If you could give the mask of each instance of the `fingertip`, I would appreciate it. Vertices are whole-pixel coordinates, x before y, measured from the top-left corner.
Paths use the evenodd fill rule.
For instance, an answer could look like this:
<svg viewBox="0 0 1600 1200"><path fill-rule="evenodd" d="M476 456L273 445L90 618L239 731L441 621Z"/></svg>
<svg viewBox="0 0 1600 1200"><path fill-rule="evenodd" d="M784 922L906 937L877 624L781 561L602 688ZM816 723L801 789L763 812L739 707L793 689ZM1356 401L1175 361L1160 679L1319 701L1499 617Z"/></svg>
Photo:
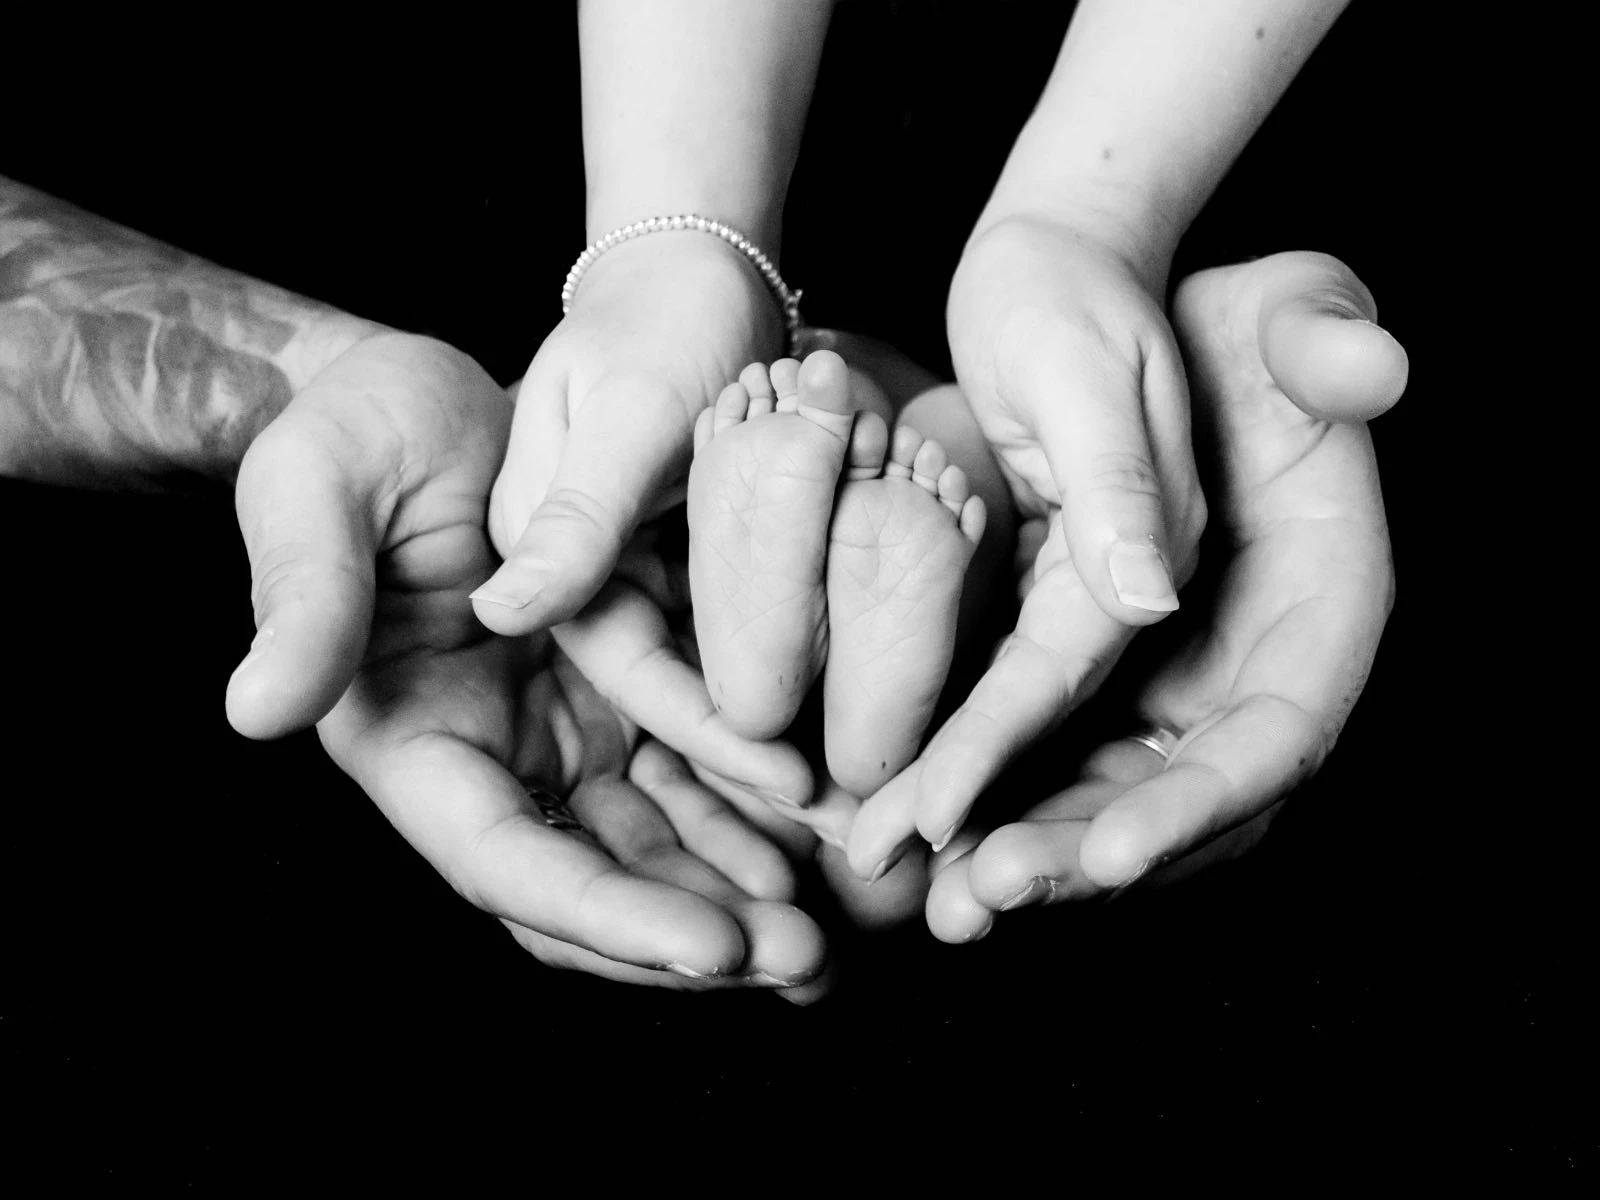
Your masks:
<svg viewBox="0 0 1600 1200"><path fill-rule="evenodd" d="M970 855L952 863L937 874L932 881L924 907L924 915L931 934L939 940L948 944L961 944L978 940L987 935L993 927L994 913L975 899L970 890L968 878Z"/></svg>
<svg viewBox="0 0 1600 1200"><path fill-rule="evenodd" d="M1092 821L1079 848L1079 868L1094 885L1106 889L1124 886L1137 880L1149 867L1157 852L1150 844L1149 831L1135 810L1112 806Z"/></svg>
<svg viewBox="0 0 1600 1200"><path fill-rule="evenodd" d="M316 724L335 707L357 671L365 646L366 609L362 609L341 625L330 624L327 617L308 622L303 612L279 610L264 622L249 651L228 679L224 707L230 724L241 735L258 740L275 739Z"/></svg>
<svg viewBox="0 0 1600 1200"><path fill-rule="evenodd" d="M521 636L537 632L575 617L593 597L615 564L614 558L602 566L600 581L590 584L590 577L598 573L590 569L564 570L548 559L514 552L491 577L470 594L474 612L480 622L491 631L504 636Z"/></svg>
<svg viewBox="0 0 1600 1200"><path fill-rule="evenodd" d="M1179 607L1177 592L1167 560L1158 547L1156 535L1150 534L1141 539L1125 539L1115 542L1106 552L1106 569L1116 603L1106 610L1109 615L1127 625L1149 625L1161 620Z"/></svg>
<svg viewBox="0 0 1600 1200"><path fill-rule="evenodd" d="M1380 415L1399 401L1408 381L1409 361L1404 349L1390 333L1368 320L1302 298L1279 307L1263 325L1262 355L1270 374L1287 397L1309 415L1332 422L1364 421Z"/></svg>

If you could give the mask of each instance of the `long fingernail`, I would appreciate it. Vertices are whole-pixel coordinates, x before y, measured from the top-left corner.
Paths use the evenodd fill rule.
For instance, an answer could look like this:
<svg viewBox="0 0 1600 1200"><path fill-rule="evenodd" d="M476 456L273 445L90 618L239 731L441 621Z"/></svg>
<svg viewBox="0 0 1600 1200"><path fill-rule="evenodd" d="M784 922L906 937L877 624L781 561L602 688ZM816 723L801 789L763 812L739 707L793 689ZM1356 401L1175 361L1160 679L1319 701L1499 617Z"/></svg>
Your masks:
<svg viewBox="0 0 1600 1200"><path fill-rule="evenodd" d="M680 976L694 980L702 981L710 978L711 976L696 971L682 964L674 962L662 963L662 968Z"/></svg>
<svg viewBox="0 0 1600 1200"><path fill-rule="evenodd" d="M1175 610L1180 606L1168 568L1154 546L1119 541L1112 547L1109 558L1109 570L1114 589L1122 603L1149 611L1168 612Z"/></svg>
<svg viewBox="0 0 1600 1200"><path fill-rule="evenodd" d="M275 630L269 625L261 628L257 633L245 658L238 664L233 674L237 676L245 672L266 653L275 637Z"/></svg>
<svg viewBox="0 0 1600 1200"><path fill-rule="evenodd" d="M1120 896L1145 875L1153 864L1153 860L1148 858L1141 862L1135 870L1125 879L1110 890L1108 899L1114 899Z"/></svg>
<svg viewBox="0 0 1600 1200"><path fill-rule="evenodd" d="M837 849L842 851L846 849L846 841L828 829L812 826L812 831L823 841Z"/></svg>
<svg viewBox="0 0 1600 1200"><path fill-rule="evenodd" d="M932 844L931 853L936 854L942 851L950 842L959 830L962 822L958 821L949 827L939 839Z"/></svg>
<svg viewBox="0 0 1600 1200"><path fill-rule="evenodd" d="M898 864L910 847L912 839L908 838L899 843L878 865L867 880L869 886L876 883Z"/></svg>
<svg viewBox="0 0 1600 1200"><path fill-rule="evenodd" d="M1054 894L1056 887L1055 881L1044 876L1034 876L1025 887L1007 898L1001 905L1000 911L1008 911L1025 904L1033 902Z"/></svg>
<svg viewBox="0 0 1600 1200"><path fill-rule="evenodd" d="M768 802L790 808L798 809L803 807L800 802L784 794L768 789L743 785L747 791Z"/></svg>
<svg viewBox="0 0 1600 1200"><path fill-rule="evenodd" d="M749 982L762 986L781 988L791 988L811 981L819 972L807 972L788 979L778 977L764 971L749 973L746 978Z"/></svg>
<svg viewBox="0 0 1600 1200"><path fill-rule="evenodd" d="M509 559L486 583L470 594L469 599L480 601L515 610L526 608L536 599L553 574L551 567L544 562L524 562Z"/></svg>

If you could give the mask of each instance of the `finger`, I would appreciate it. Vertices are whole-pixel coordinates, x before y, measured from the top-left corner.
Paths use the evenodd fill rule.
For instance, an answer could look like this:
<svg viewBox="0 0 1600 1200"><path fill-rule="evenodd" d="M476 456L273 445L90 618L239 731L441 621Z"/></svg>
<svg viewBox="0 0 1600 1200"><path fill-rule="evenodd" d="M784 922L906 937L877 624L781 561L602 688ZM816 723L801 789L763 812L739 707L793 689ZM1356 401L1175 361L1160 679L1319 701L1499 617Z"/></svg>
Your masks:
<svg viewBox="0 0 1600 1200"><path fill-rule="evenodd" d="M695 778L681 758L651 738L639 746L630 765L629 778L655 804L670 825L681 846L716 869L746 893L761 899L792 901L797 886L793 870L783 852Z"/></svg>
<svg viewBox="0 0 1600 1200"><path fill-rule="evenodd" d="M1127 643L1132 631L1101 611L1066 556L1058 523L1040 552L1038 577L1020 612L1016 629L963 705L941 726L912 768L909 784L897 778L864 804L850 839L851 866L869 877L908 834L918 834L937 848L949 840L960 828L980 794L1017 755L1091 693Z"/></svg>
<svg viewBox="0 0 1600 1200"><path fill-rule="evenodd" d="M811 800L811 774L802 756L787 743L748 741L734 732L714 707L701 675L679 657L662 614L635 586L613 580L580 616L553 631L561 648L594 687L625 716L672 749L774 803L798 808Z"/></svg>
<svg viewBox="0 0 1600 1200"><path fill-rule="evenodd" d="M755 828L794 861L806 861L814 851L818 840L817 834L805 824L815 803L804 809L794 809L759 798L741 785L720 776L690 760L688 765L691 772L703 785L729 803Z"/></svg>
<svg viewBox="0 0 1600 1200"><path fill-rule="evenodd" d="M1303 252L1278 255L1251 265L1251 271L1261 276L1257 327L1261 357L1277 386L1301 409L1319 419L1340 422L1368 420L1386 411L1399 401L1407 382L1409 366L1405 350L1395 338L1376 324L1377 308L1370 292L1347 266L1330 256ZM1247 303L1248 293L1237 293Z"/></svg>
<svg viewBox="0 0 1600 1200"><path fill-rule="evenodd" d="M234 728L249 737L272 738L313 724L331 711L361 664L371 623L374 597L374 564L381 525L371 503L379 470L368 449L346 445L349 433L291 409L259 436L242 463L236 489L236 509L250 563L257 634L250 651L229 680L226 711Z"/></svg>
<svg viewBox="0 0 1600 1200"><path fill-rule="evenodd" d="M632 784L613 777L586 782L573 794L571 810L619 862L637 875L686 890L717 904L738 921L746 952L737 972L755 986L788 987L813 979L823 968L827 950L821 930L810 917L791 904L752 897L708 863L683 848L665 814Z"/></svg>
<svg viewBox="0 0 1600 1200"><path fill-rule="evenodd" d="M1183 384L1168 377L1177 366L1176 355L1149 358L1141 372L1100 349L1065 340L1040 355L1026 381L1037 398L1028 408L1037 414L1041 447L1059 491L1067 544L1086 587L1107 614L1125 625L1151 625L1178 607L1172 546L1169 541L1163 485L1146 422L1146 388L1159 380L1170 391L1180 391Z"/></svg>
<svg viewBox="0 0 1600 1200"><path fill-rule="evenodd" d="M1104 888L1133 882L1150 867L1179 857L1265 809L1318 766L1326 752L1322 724L1300 706L1274 696L1257 694L1247 698L1212 723L1184 737L1164 772L1127 790L1095 817L1083 838L1078 857L1085 876Z"/></svg>
<svg viewBox="0 0 1600 1200"><path fill-rule="evenodd" d="M410 842L472 903L509 921L612 960L653 969L668 968L693 978L733 974L745 958L745 944L739 924L720 906L683 888L633 876L593 845L549 828L531 807L523 787L483 752L444 734L402 737L383 730L347 744L341 762Z"/></svg>
<svg viewBox="0 0 1600 1200"><path fill-rule="evenodd" d="M678 400L658 384L626 376L600 382L570 419L564 450L549 487L501 568L473 596L479 617L489 628L504 634L525 634L572 618L594 597L611 573L621 549L661 493L672 484L687 462L694 422Z"/></svg>
<svg viewBox="0 0 1600 1200"><path fill-rule="evenodd" d="M854 926L862 929L883 930L904 924L922 909L929 886L927 856L920 853L909 853L881 879L870 885L863 882L851 871L844 853L832 845L824 844L818 847L816 858L823 879Z"/></svg>
<svg viewBox="0 0 1600 1200"><path fill-rule="evenodd" d="M1104 890L1086 877L1079 864L1080 845L1092 819L1133 786L1159 774L1166 761L1146 746L1121 738L1101 748L1084 764L1084 779L1029 809L1020 821L1000 827L987 835L972 853L968 889L975 901L998 913L1028 906L1088 898Z"/></svg>
<svg viewBox="0 0 1600 1200"><path fill-rule="evenodd" d="M520 945L545 965L558 969L578 971L622 983L687 991L747 986L739 975L717 977L693 978L667 970L653 970L606 958L591 951L536 932L501 918L502 923Z"/></svg>
<svg viewBox="0 0 1600 1200"><path fill-rule="evenodd" d="M930 932L942 942L958 944L979 940L993 929L995 914L991 909L979 903L972 894L969 879L971 853L962 853L953 857L936 859L936 868L925 904L925 916Z"/></svg>

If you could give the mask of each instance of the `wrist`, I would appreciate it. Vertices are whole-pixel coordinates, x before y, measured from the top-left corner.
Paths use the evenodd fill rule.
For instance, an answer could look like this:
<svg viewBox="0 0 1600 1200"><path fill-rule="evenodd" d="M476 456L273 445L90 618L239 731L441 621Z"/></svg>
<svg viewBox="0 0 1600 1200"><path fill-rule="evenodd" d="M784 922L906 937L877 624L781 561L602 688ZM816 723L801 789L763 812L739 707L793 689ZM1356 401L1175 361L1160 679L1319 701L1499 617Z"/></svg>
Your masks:
<svg viewBox="0 0 1600 1200"><path fill-rule="evenodd" d="M725 223L746 236L777 263L782 236L783 200L739 187L720 186L713 180L680 180L672 183L665 177L650 183L626 187L591 186L586 204L586 237L589 244L618 229L638 221L693 213Z"/></svg>
<svg viewBox="0 0 1600 1200"><path fill-rule="evenodd" d="M290 340L273 356L273 363L283 373L292 395L297 395L331 364L359 343L391 331L386 326L331 309L299 324Z"/></svg>
<svg viewBox="0 0 1600 1200"><path fill-rule="evenodd" d="M1154 297L1165 295L1171 263L1178 243L1187 226L1187 220L1150 187L1124 181L1020 181L1003 179L974 227L971 241L998 225L1012 222L1037 224L1068 230L1103 247L1123 261Z"/></svg>

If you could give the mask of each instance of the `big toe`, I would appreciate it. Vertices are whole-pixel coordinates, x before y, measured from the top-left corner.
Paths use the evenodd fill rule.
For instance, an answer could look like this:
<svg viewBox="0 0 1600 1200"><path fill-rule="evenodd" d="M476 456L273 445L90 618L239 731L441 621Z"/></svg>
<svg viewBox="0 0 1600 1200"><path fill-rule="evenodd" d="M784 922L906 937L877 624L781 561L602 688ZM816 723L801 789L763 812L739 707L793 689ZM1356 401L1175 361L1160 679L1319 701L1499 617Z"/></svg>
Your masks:
<svg viewBox="0 0 1600 1200"><path fill-rule="evenodd" d="M800 366L797 381L800 412L812 419L847 417L851 411L849 371L843 359L832 350L819 350L810 354Z"/></svg>

